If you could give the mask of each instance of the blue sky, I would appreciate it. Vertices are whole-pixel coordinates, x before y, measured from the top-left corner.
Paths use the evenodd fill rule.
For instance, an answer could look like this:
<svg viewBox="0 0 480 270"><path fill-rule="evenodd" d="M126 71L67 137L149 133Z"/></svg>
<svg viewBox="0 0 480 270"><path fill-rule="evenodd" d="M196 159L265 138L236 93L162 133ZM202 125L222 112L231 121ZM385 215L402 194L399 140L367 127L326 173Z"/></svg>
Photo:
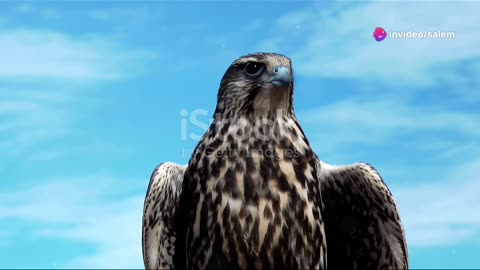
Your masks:
<svg viewBox="0 0 480 270"><path fill-rule="evenodd" d="M0 7L0 268L143 268L141 253L141 219L144 196L151 171L159 162L170 161L185 164L203 129L195 121L207 123L214 110L220 77L237 56L256 51L272 51L288 55L293 61L296 82L295 107L298 117L319 158L335 165L367 160L380 171L397 200L406 230L412 268L480 268L477 256L480 249L480 175L480 28L480 2L443 1L321 2L239 2L201 1L181 2L85 1L13 2L1 1ZM455 31L454 39L387 39L376 43L371 33L378 25L388 31Z"/></svg>

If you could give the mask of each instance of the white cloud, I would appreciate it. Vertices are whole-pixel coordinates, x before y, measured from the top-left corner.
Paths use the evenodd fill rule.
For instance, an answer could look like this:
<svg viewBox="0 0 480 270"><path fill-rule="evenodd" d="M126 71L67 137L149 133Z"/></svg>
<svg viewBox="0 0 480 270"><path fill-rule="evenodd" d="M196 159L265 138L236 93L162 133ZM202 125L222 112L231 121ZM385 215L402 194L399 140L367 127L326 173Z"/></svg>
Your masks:
<svg viewBox="0 0 480 270"><path fill-rule="evenodd" d="M75 37L57 32L26 29L9 30L1 29L0 34L0 43L2 47L0 54L0 78L33 78L42 80L53 79L106 80L117 79L129 76L137 68L157 55L148 51L123 49L110 40L99 37ZM125 69L126 65L130 68Z"/></svg>
<svg viewBox="0 0 480 270"><path fill-rule="evenodd" d="M73 127L72 122L75 118L71 110L83 102L73 84L70 89L65 90L64 86L46 84L34 86L28 85L26 90L19 87L0 87L0 117L2 121L0 124L0 158L12 159L21 157L26 159L31 153L31 147L50 141L55 140L69 136L76 132ZM27 89L32 86L32 90Z"/></svg>
<svg viewBox="0 0 480 270"><path fill-rule="evenodd" d="M120 201L100 204L96 206L91 206L99 209L92 214L83 215L83 219L72 227L66 228L45 229L38 232L38 235L45 237L61 238L90 244L94 246L96 250L95 254L91 255L77 255L67 263L64 267L78 269L98 268L107 269L120 268L124 269L137 268L142 268L141 232L143 203L143 196L139 195Z"/></svg>
<svg viewBox="0 0 480 270"><path fill-rule="evenodd" d="M308 136L314 146L321 142L321 151L331 152L345 145L386 145L406 136L411 140L402 140L402 145L417 149L432 150L449 147L467 145L480 139L480 115L471 113L440 110L426 106L420 107L412 105L400 98L378 98L364 101L357 99L349 99L325 105L315 110L299 113L300 122L305 125ZM429 136L427 140L423 140L421 135L427 132L436 132L434 136ZM451 138L451 133L464 139L459 144L457 138Z"/></svg>
<svg viewBox="0 0 480 270"><path fill-rule="evenodd" d="M96 87L72 84L67 85L63 82L45 83L17 83L0 88L0 137L0 159L20 162L25 165L55 160L67 156L69 157L83 155L95 156L99 153L116 153L128 151L126 146L120 147L101 140L90 134L85 134L84 130L78 124L82 117L87 117L104 101L89 98L90 91L97 91ZM5 164L0 161L0 170ZM83 139L84 143L79 143Z"/></svg>
<svg viewBox="0 0 480 270"><path fill-rule="evenodd" d="M288 44L292 46L292 57L300 74L324 77L363 79L396 85L403 84L422 86L444 83L449 80L456 83L465 76L465 69L459 74L455 73L457 65L462 65L464 61L477 61L480 54L480 31L478 27L480 20L476 15L480 9L480 3L473 1L420 2L408 1L381 1L379 2L343 2L317 5L318 7L295 11L280 18L274 27L275 36L270 40L264 41L268 46L284 48ZM378 25L388 31L453 31L457 36L453 39L388 39L377 43L372 36L373 31ZM473 75L480 72L477 65L471 65L470 69ZM298 31L307 38L294 38ZM477 80L472 76L467 76L467 80Z"/></svg>
<svg viewBox="0 0 480 270"><path fill-rule="evenodd" d="M440 224L430 224L423 226L409 226L409 219L404 219L406 226L407 244L412 247L423 247L455 245L470 240L474 237L480 232L478 224L476 227L464 227L457 228L453 226L447 226Z"/></svg>
<svg viewBox="0 0 480 270"><path fill-rule="evenodd" d="M75 126L75 121L80 114L77 109L82 108L82 117L88 113L88 109L95 101L85 99L86 90L95 89L101 82L121 79L127 79L140 73L148 66L148 61L155 59L157 54L143 50L123 48L112 39L107 37L89 36L75 36L57 32L31 29L8 29L0 32L0 43L2 47L0 54L0 78L3 82L0 86L0 151L0 158L4 157L8 159L21 158L25 160L36 153L31 151L32 147L57 140L57 146L59 140L76 134L80 130ZM62 150L63 149L44 149L44 157L34 157L37 161L60 157ZM24 13L29 8L20 6Z"/></svg>
<svg viewBox="0 0 480 270"><path fill-rule="evenodd" d="M126 154L130 149L126 146L119 147L110 142L104 141L93 134L85 133L85 129L78 123L87 117L93 117L93 113L99 107L104 104L102 100L91 98L90 91L97 91L97 86L78 85L61 82L53 83L25 83L17 83L0 88L0 160L2 159L22 165L36 164L55 161L66 157L70 158L84 155L89 156L96 156L100 153L109 153ZM0 172L8 164L0 161Z"/></svg>
<svg viewBox="0 0 480 270"><path fill-rule="evenodd" d="M474 160L469 163L457 167L453 169L442 179L431 179L428 184L419 184L408 187L395 187L391 188L394 196L400 209L400 213L404 223L407 235L409 246L424 246L447 245L457 244L461 242L470 241L476 236L480 236L480 214L477 209L480 204L480 198L477 191L480 190L480 179L478 172L480 169L480 160ZM419 175L416 177L423 177Z"/></svg>
<svg viewBox="0 0 480 270"><path fill-rule="evenodd" d="M0 200L0 223L3 217L34 225L33 236L40 237L63 239L79 243L92 245L96 252L92 255L75 254L64 267L73 268L104 268L113 269L142 268L141 247L141 224L143 205L144 191L148 182L147 178L143 181L131 181L116 179L106 174L98 174L78 180L61 181L55 180L36 181L35 185L23 190L16 190L3 194ZM57 261L63 261L66 259L59 257Z"/></svg>

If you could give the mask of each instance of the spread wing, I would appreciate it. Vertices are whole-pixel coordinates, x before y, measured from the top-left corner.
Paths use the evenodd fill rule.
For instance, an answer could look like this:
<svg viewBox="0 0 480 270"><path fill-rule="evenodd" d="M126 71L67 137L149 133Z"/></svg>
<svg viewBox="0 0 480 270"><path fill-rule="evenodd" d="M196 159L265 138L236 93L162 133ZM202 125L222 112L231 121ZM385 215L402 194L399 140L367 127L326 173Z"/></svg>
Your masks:
<svg viewBox="0 0 480 270"><path fill-rule="evenodd" d="M391 193L378 172L370 164L360 163L344 166L333 166L319 161L318 175L322 185L322 197L325 207L324 212L325 230L327 241L327 264L329 269L408 269L408 254L404 231L400 220L399 213Z"/></svg>
<svg viewBox="0 0 480 270"><path fill-rule="evenodd" d="M153 172L151 176L144 204L142 232L142 248L144 263L146 269L164 269L173 268L173 262L175 238L174 221L174 214L177 206L179 195L181 191L185 167L172 163L162 163Z"/></svg>

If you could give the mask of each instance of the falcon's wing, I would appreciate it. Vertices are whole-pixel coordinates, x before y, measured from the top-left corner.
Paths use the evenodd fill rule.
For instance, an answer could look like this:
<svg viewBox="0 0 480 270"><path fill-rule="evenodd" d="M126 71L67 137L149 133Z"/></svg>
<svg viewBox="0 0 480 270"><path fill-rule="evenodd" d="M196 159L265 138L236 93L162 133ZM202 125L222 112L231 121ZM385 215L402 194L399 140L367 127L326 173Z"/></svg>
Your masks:
<svg viewBox="0 0 480 270"><path fill-rule="evenodd" d="M164 269L173 268L173 260L175 240L174 220L174 216L182 186L183 178L185 167L172 163L162 163L152 173L144 204L142 232L142 248L144 263L146 269Z"/></svg>
<svg viewBox="0 0 480 270"><path fill-rule="evenodd" d="M333 166L319 161L318 175L321 182L322 198L325 205L324 213L325 229L327 240L327 264L329 269L408 269L408 254L404 231L400 220L399 213L390 191L377 171L370 164L360 163L344 166Z"/></svg>

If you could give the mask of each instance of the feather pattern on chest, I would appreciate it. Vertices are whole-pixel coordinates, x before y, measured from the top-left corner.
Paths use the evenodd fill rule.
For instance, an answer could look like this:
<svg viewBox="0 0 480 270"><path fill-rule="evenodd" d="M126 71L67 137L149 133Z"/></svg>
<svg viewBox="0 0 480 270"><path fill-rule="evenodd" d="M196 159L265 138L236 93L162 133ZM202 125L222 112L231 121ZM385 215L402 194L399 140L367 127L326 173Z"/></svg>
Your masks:
<svg viewBox="0 0 480 270"><path fill-rule="evenodd" d="M319 184L316 178L316 157L295 118L288 116L253 119L243 117L228 121L215 121L205 135L194 153L185 177L192 195L191 202L187 216L187 250L192 253L187 255L191 260L198 263L193 268L221 268L224 264L243 269L248 268L277 269L285 267L290 268L318 268L324 265L325 240L323 222L321 218L322 204Z"/></svg>

